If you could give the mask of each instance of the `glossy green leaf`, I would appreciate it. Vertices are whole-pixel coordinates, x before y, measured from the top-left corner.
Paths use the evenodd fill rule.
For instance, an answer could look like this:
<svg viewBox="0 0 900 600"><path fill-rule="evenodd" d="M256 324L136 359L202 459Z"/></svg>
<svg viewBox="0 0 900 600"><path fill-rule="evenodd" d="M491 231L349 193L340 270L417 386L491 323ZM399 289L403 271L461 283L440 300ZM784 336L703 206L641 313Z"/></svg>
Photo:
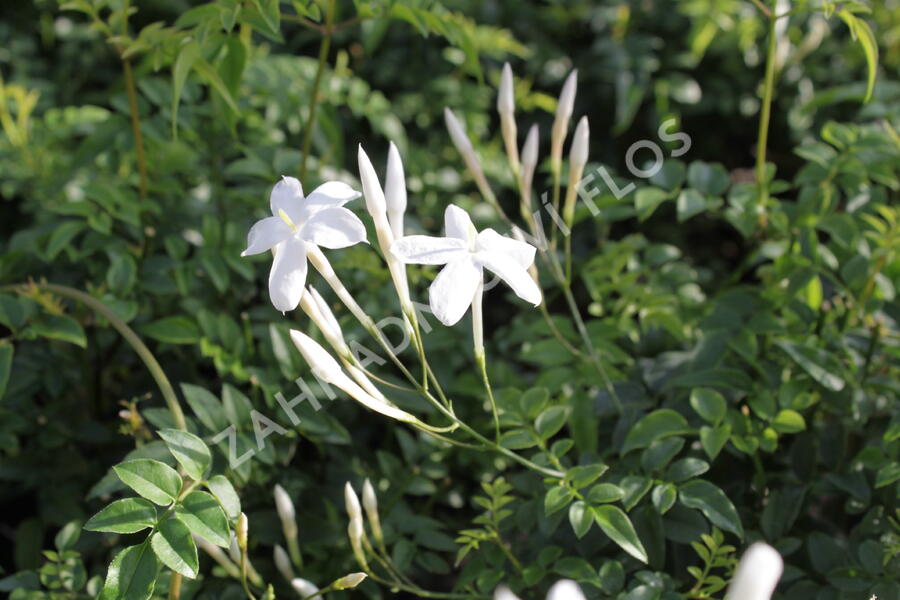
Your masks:
<svg viewBox="0 0 900 600"><path fill-rule="evenodd" d="M31 322L31 328L42 337L63 341L74 344L86 349L87 343L84 331L80 323L74 319L65 315L60 315L45 313L41 313L38 317Z"/></svg>
<svg viewBox="0 0 900 600"><path fill-rule="evenodd" d="M240 500L230 481L222 475L216 475L207 481L206 486L220 503L229 519L233 520L237 519L241 512L241 505Z"/></svg>
<svg viewBox="0 0 900 600"><path fill-rule="evenodd" d="M208 493L195 490L186 496L179 504L176 509L176 515L192 532L221 547L229 547L231 539L230 532L226 515L216 498Z"/></svg>
<svg viewBox="0 0 900 600"><path fill-rule="evenodd" d="M567 506L574 496L572 492L568 487L560 486L554 486L549 489L545 496L544 503L545 514L549 515Z"/></svg>
<svg viewBox="0 0 900 600"><path fill-rule="evenodd" d="M690 397L690 403L693 409L705 420L713 424L718 424L725 416L727 408L727 403L724 397L718 392L714 390L706 388L697 388L692 391Z"/></svg>
<svg viewBox="0 0 900 600"><path fill-rule="evenodd" d="M159 564L148 542L139 545L128 547L116 555L109 567L99 600L147 600L153 595Z"/></svg>
<svg viewBox="0 0 900 600"><path fill-rule="evenodd" d="M194 434L176 429L167 429L157 432L163 440L170 451L187 474L196 481L202 480L205 473L211 462L211 454L209 449L203 441Z"/></svg>
<svg viewBox="0 0 900 600"><path fill-rule="evenodd" d="M686 419L679 413L670 409L659 409L642 418L632 427L627 436L621 452L623 455L633 450L649 446L652 442L670 436L688 433L690 428Z"/></svg>
<svg viewBox="0 0 900 600"><path fill-rule="evenodd" d="M743 530L740 518L732 502L720 488L705 480L700 479L688 482L679 487L679 497L682 504L687 507L700 510L712 524L722 529L733 533L743 540Z"/></svg>
<svg viewBox="0 0 900 600"><path fill-rule="evenodd" d="M127 498L112 502L88 520L83 527L89 531L97 531L125 534L134 533L155 526L157 518L156 507L150 502L142 498Z"/></svg>
<svg viewBox="0 0 900 600"><path fill-rule="evenodd" d="M569 508L568 516L570 524L577 538L580 539L586 535L593 523L594 519L591 509L585 502L579 500L571 504Z"/></svg>
<svg viewBox="0 0 900 600"><path fill-rule="evenodd" d="M159 461L151 459L138 459L117 464L112 468L121 481L143 497L159 505L167 505L173 502L181 490L182 482L181 478L176 471L167 465Z"/></svg>
<svg viewBox="0 0 900 600"><path fill-rule="evenodd" d="M535 421L535 428L543 440L548 439L557 433L564 425L569 412L566 406L551 406L541 412Z"/></svg>
<svg viewBox="0 0 900 600"><path fill-rule="evenodd" d="M196 577L198 570L198 561L197 550L188 527L176 517L170 517L164 521L150 539L151 546L158 559L169 568L189 578Z"/></svg>
<svg viewBox="0 0 900 600"><path fill-rule="evenodd" d="M710 459L715 459L729 440L731 433L731 426L728 424L723 424L715 427L703 426L700 430L700 436L701 444L705 452Z"/></svg>
<svg viewBox="0 0 900 600"><path fill-rule="evenodd" d="M631 521L626 513L617 507L609 504L605 504L591 508L598 525L608 537L630 555L644 563L648 563L648 556L637 534Z"/></svg>

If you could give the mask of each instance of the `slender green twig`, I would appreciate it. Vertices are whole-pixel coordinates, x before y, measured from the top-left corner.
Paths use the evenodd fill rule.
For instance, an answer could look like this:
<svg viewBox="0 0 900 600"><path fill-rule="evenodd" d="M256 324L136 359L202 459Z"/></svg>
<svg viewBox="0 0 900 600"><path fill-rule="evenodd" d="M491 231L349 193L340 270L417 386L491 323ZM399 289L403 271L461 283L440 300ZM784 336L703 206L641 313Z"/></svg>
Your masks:
<svg viewBox="0 0 900 600"><path fill-rule="evenodd" d="M315 127L316 117L316 111L319 99L319 90L326 65L333 34L333 23L335 8L335 0L328 0L325 24L322 30L322 39L320 43L317 68L310 96L310 102L308 116L302 144L302 153L300 173L301 180L305 180L307 173L308 158L311 147L313 131Z"/></svg>
<svg viewBox="0 0 900 600"><path fill-rule="evenodd" d="M756 175L758 190L758 197L760 201L766 201L768 194L768 185L766 181L766 157L771 114L771 108L774 92L777 42L776 21L772 16L772 12L768 12L767 17L769 22L767 55L763 88L763 95L760 115L757 146Z"/></svg>
<svg viewBox="0 0 900 600"><path fill-rule="evenodd" d="M95 298L79 290L66 286L54 284L33 282L33 283L0 286L0 291L12 291L25 294L31 286L49 291L80 302L106 318L110 323L131 346L145 365L159 388L175 424L178 429L187 430L184 415L173 387L155 357L135 332L107 306Z"/></svg>

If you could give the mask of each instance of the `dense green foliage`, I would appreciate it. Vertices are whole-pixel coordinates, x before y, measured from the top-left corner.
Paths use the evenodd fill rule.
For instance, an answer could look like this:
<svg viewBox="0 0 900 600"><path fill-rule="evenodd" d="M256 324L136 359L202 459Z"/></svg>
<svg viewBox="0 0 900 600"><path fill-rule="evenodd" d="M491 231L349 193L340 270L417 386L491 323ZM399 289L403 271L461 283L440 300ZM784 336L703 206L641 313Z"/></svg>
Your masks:
<svg viewBox="0 0 900 600"><path fill-rule="evenodd" d="M538 598L559 577L576 579L590 598L720 598L744 546L762 538L786 559L778 598L900 598L900 82L900 2L846 3L795 2L775 47L772 86L764 86L769 21L754 2L735 0L561 1L388 0L322 1L34 0L3 10L0 34L0 361L0 590L17 598L165 598L178 572L182 598L245 598L239 575L199 552L190 532L227 549L243 509L249 522L247 554L256 571L246 584L255 596L298 597L272 561L273 546L286 544L272 494L279 483L297 506L301 576L323 587L359 568L348 540L342 486L369 478L377 491L387 555L413 588L483 598L504 582L524 598ZM590 173L606 168L622 195L595 178L597 215L579 201L572 238L572 292L585 332L545 262L537 262L549 317L519 301L502 284L488 293L485 312L488 365L500 414L501 446L563 477L543 475L492 449L453 446L341 398L298 406L293 426L275 396L296 396L295 380L311 371L287 336L292 327L322 339L300 310L281 315L268 302L268 258L240 258L249 226L268 213L268 190L281 175L299 176L307 190L335 178L358 187L356 144L363 143L381 173L391 139L403 155L409 193L406 230L436 234L451 201L470 211L479 226L509 230L479 194L443 126L445 105L463 117L502 207L517 216L518 200L494 109L501 64L507 59L515 69L520 142L532 121L540 125L545 148L560 86L571 67L580 69L575 115L591 119ZM461 418L487 436L494 428L465 324L447 329L428 316L432 329L423 337L433 368ZM340 277L373 319L400 314L390 276L375 243L326 252ZM628 170L626 151L637 140L652 140L666 156L662 169L645 179ZM774 92L763 184L753 177L764 91ZM393 402L431 423L445 423L419 396L383 386ZM378 347L329 290L327 297L348 339ZM409 268L413 297L424 303L434 269ZM389 597L390 587L369 579L353 593ZM659 135L665 122L691 137L690 147ZM535 178L535 192L551 189L551 165L544 163ZM394 385L405 381L389 363L371 368ZM130 326L149 348L142 354L120 333ZM377 239L360 200L351 206ZM238 466L227 458L258 449ZM400 357L415 366L417 353L410 347ZM165 375L145 365L151 352ZM868 97L877 50L878 80ZM46 283L83 290L86 299ZM234 442L216 435L233 426Z"/></svg>

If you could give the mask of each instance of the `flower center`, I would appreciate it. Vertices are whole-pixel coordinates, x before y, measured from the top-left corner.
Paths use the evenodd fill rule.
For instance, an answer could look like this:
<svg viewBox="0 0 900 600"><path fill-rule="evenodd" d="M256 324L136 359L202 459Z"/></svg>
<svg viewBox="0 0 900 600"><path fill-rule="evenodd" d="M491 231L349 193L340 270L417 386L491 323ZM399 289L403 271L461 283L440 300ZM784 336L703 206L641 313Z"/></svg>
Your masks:
<svg viewBox="0 0 900 600"><path fill-rule="evenodd" d="M292 232L296 232L298 230L298 226L294 223L288 214L282 209L278 209L278 216L288 225Z"/></svg>

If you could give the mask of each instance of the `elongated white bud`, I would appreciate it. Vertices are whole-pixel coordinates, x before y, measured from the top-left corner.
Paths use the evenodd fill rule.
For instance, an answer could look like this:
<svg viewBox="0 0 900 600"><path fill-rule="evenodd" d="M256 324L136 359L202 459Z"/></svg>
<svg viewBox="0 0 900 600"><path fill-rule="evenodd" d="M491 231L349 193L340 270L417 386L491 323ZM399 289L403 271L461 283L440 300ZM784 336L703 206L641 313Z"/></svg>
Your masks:
<svg viewBox="0 0 900 600"><path fill-rule="evenodd" d="M357 572L342 577L329 586L330 587L335 590L346 590L355 588L367 578L367 574L362 572Z"/></svg>
<svg viewBox="0 0 900 600"><path fill-rule="evenodd" d="M501 131L510 165L515 173L519 170L519 161L517 135L517 128L514 115L515 107L513 76L509 63L505 63L502 70L497 102L497 108L501 121Z"/></svg>
<svg viewBox="0 0 900 600"><path fill-rule="evenodd" d="M352 354L349 347L344 340L342 331L336 319L325 301L312 286L308 287L308 293L304 293L300 302L301 309L308 315L310 319L319 329L335 352L344 359L352 359Z"/></svg>
<svg viewBox="0 0 900 600"><path fill-rule="evenodd" d="M385 196L373 166L370 160L361 145L358 146L358 167L363 190L363 194L367 210L372 217L377 220L380 215L386 217L386 211L387 209Z"/></svg>
<svg viewBox="0 0 900 600"><path fill-rule="evenodd" d="M579 121L574 133L570 153L570 164L583 169L588 160L589 144L589 138L590 136L588 118L584 115Z"/></svg>
<svg viewBox="0 0 900 600"><path fill-rule="evenodd" d="M573 70L566 79L559 98L551 135L551 167L557 173L561 166L563 144L567 134L570 119L573 111L577 85L577 70Z"/></svg>
<svg viewBox="0 0 900 600"><path fill-rule="evenodd" d="M726 600L769 600L783 572L783 560L779 553L772 547L762 542L757 542L750 546L742 557L726 595Z"/></svg>
<svg viewBox="0 0 900 600"><path fill-rule="evenodd" d="M526 214L530 214L532 206L531 193L533 178L538 160L539 142L539 129L536 124L531 126L527 135L522 151L522 161L521 165L522 173L522 212Z"/></svg>
<svg viewBox="0 0 900 600"><path fill-rule="evenodd" d="M238 546L242 553L246 552L248 539L248 519L245 513L242 512L239 517L235 529Z"/></svg>
<svg viewBox="0 0 900 600"><path fill-rule="evenodd" d="M358 519L362 519L362 511L359 500L354 489L350 483L346 481L344 491L345 507L347 511L348 515L351 520Z"/></svg>
<svg viewBox="0 0 900 600"><path fill-rule="evenodd" d="M231 535L231 541L228 550L229 557L237 564L241 564L241 551L238 543L236 534Z"/></svg>
<svg viewBox="0 0 900 600"><path fill-rule="evenodd" d="M227 573L233 578L240 579L240 570L234 562L232 562L222 549L196 534L192 534L193 539L197 547L201 548L205 552L217 563L224 568Z"/></svg>
<svg viewBox="0 0 900 600"><path fill-rule="evenodd" d="M588 157L589 141L590 136L588 120L586 116L580 119L575 131L570 151L569 168L569 178L563 212L563 217L566 224L570 227L573 222L578 189L581 182Z"/></svg>
<svg viewBox="0 0 900 600"><path fill-rule="evenodd" d="M394 238L403 237L404 227L403 219L407 206L407 192L403 164L398 149L392 141L389 146L385 184L385 194L388 219Z"/></svg>
<svg viewBox="0 0 900 600"><path fill-rule="evenodd" d="M322 596L318 594L319 588L309 581L301 578L295 578L291 580L291 586L300 598L307 598L310 600L322 600Z"/></svg>
<svg viewBox="0 0 900 600"><path fill-rule="evenodd" d="M477 155L460 121L449 108L444 108L445 122L452 141L462 157L480 192L489 203L496 206L496 199L485 177Z"/></svg>
<svg viewBox="0 0 900 600"><path fill-rule="evenodd" d="M291 561L288 554L282 546L276 545L274 549L273 557L276 568L285 579L290 582L295 578Z"/></svg>
<svg viewBox="0 0 900 600"><path fill-rule="evenodd" d="M418 420L412 415L392 406L368 393L345 374L336 360L320 345L308 336L297 330L290 330L291 339L311 368L314 374L322 380L341 389L354 399L368 408L383 415L405 422L417 422Z"/></svg>
<svg viewBox="0 0 900 600"><path fill-rule="evenodd" d="M376 541L380 546L384 546L383 534L380 522L376 493L368 477L364 482L362 493L362 503L369 521L373 535Z"/></svg>
<svg viewBox="0 0 900 600"><path fill-rule="evenodd" d="M361 517L356 519L351 519L348 528L348 536L354 556L359 564L364 570L368 570L368 565L363 546L363 540L365 533L363 522Z"/></svg>
<svg viewBox="0 0 900 600"><path fill-rule="evenodd" d="M580 587L573 580L560 580L553 585L548 592L547 600L585 600L585 597Z"/></svg>
<svg viewBox="0 0 900 600"><path fill-rule="evenodd" d="M296 517L295 508L293 503L288 494L280 485L276 484L273 491L276 506L276 510L281 522L284 535L288 539L295 538L297 534Z"/></svg>

